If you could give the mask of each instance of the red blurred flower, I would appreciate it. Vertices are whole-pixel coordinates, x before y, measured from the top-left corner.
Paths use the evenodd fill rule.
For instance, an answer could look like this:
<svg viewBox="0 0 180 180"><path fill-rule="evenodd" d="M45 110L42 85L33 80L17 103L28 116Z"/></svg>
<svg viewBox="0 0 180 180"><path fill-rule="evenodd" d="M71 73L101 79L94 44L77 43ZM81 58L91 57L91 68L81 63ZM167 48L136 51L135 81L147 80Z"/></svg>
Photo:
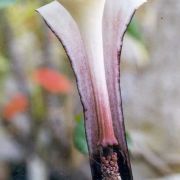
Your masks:
<svg viewBox="0 0 180 180"><path fill-rule="evenodd" d="M16 94L6 105L3 110L3 117L7 119L11 119L12 117L18 113L23 112L27 109L28 105L28 101L27 97L22 94Z"/></svg>
<svg viewBox="0 0 180 180"><path fill-rule="evenodd" d="M37 83L40 85L48 91L52 93L67 93L69 92L71 88L71 84L67 77L63 75L56 71L49 68L40 68L34 72L34 77Z"/></svg>

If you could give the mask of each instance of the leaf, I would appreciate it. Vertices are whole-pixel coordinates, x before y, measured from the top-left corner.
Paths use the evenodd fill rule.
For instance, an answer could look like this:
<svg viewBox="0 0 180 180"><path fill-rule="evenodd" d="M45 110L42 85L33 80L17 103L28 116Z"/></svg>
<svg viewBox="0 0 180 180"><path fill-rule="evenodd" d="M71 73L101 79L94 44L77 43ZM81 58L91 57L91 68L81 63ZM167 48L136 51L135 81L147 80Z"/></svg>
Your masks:
<svg viewBox="0 0 180 180"><path fill-rule="evenodd" d="M144 41L143 40L140 29L139 25L137 20L133 18L131 22L128 27L127 32L129 34L135 38L136 39L140 41Z"/></svg>
<svg viewBox="0 0 180 180"><path fill-rule="evenodd" d="M11 119L18 113L20 113L26 111L28 106L28 101L27 97L22 94L16 94L15 96L10 99L10 100L5 106L3 110L3 117L9 120L10 119Z"/></svg>
<svg viewBox="0 0 180 180"><path fill-rule="evenodd" d="M36 82L41 86L48 91L52 93L66 93L70 92L71 89L71 85L70 81L66 78L66 76L61 74L57 71L53 70L49 68L38 68L33 74L33 76Z"/></svg>
<svg viewBox="0 0 180 180"><path fill-rule="evenodd" d="M132 141L131 135L126 131L126 135L125 133L127 141L127 143L130 150L131 147L133 142Z"/></svg>
<svg viewBox="0 0 180 180"><path fill-rule="evenodd" d="M77 149L78 150L83 154L86 155L88 154L88 150L86 138L84 124L84 120L82 116L83 115L78 115L76 118L76 125L74 131L74 137L73 141L75 146Z"/></svg>

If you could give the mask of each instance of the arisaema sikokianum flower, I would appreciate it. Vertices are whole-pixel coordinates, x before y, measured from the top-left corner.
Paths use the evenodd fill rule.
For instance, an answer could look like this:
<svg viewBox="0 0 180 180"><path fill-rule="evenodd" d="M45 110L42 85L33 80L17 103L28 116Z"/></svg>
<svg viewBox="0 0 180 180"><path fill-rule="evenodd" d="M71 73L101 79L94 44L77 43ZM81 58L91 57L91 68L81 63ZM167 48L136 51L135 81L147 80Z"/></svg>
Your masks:
<svg viewBox="0 0 180 180"><path fill-rule="evenodd" d="M135 11L146 0L60 0L60 3L55 1L42 7L37 10L41 15L49 27L61 42L69 58L77 80L77 85L84 111L85 119L85 126L88 145L91 169L93 179L113 179L132 180L132 174L125 134L120 87L120 57L123 37L129 23Z"/></svg>

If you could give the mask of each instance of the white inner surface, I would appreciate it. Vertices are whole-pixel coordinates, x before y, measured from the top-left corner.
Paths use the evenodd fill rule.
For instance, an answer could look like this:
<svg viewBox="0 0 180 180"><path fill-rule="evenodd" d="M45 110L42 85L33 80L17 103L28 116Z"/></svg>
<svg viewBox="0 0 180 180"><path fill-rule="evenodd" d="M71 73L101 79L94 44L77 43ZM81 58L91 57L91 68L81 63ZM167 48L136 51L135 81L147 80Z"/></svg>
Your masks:
<svg viewBox="0 0 180 180"><path fill-rule="evenodd" d="M95 87L99 92L104 93L105 96L108 96L106 82L105 74L104 61L103 47L102 28L102 19L104 10L105 0L75 0L77 1L71 0L60 0L60 2L70 13L73 17L77 23L80 29L81 34L84 42L88 58L91 74L93 79L93 83Z"/></svg>
<svg viewBox="0 0 180 180"><path fill-rule="evenodd" d="M78 24L83 40L85 44L85 48L87 53L90 69L94 87L98 92L103 93L103 96L108 96L105 73L104 57L103 48L102 26L103 22L102 21L104 10L104 8L106 1L112 1L110 0L59 0L59 1L69 12ZM147 0L114 0L112 3L114 7L113 8L121 7L122 11L122 15L124 14L125 18L127 18L126 15L129 15L129 11L132 11L137 8L144 2Z"/></svg>

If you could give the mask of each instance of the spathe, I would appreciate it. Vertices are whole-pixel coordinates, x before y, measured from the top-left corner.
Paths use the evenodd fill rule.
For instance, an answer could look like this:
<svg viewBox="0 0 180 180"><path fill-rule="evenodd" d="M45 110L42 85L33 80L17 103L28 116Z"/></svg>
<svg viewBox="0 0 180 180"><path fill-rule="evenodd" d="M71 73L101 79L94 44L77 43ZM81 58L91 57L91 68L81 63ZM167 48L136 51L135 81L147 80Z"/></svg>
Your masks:
<svg viewBox="0 0 180 180"><path fill-rule="evenodd" d="M61 0L62 5L56 1L42 7L37 10L42 16L47 24L61 42L63 45L71 62L77 80L77 84L84 110L86 130L92 173L94 179L102 179L101 169L98 160L102 151L109 146L118 153L118 164L122 179L132 179L132 175L131 170L125 135L121 101L120 86L120 74L119 61L123 37L127 27L135 11L145 0L79 0L75 1L69 0Z"/></svg>

